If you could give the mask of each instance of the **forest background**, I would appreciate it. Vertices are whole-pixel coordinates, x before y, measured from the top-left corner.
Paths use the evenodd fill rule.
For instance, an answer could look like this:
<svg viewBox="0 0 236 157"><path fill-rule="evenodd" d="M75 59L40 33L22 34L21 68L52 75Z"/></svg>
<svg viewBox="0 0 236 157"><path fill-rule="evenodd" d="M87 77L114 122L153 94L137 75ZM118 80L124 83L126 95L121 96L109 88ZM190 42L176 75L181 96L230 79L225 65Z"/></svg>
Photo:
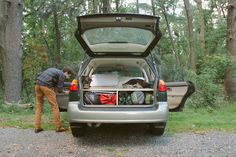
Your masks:
<svg viewBox="0 0 236 157"><path fill-rule="evenodd" d="M152 0L148 3L140 0L131 1L117 0L54 0L50 1L42 0L0 0L0 97L1 103L10 104L14 104L30 102L34 102L34 83L37 73L50 67L62 68L64 66L71 66L76 72L78 69L78 65L85 55L74 36L77 25L76 16L97 13L124 13L147 14L161 17L160 26L162 37L159 43L152 52L158 61L161 76L166 82L189 80L193 82L196 87L196 91L190 100L192 106L197 108L202 107L215 107L223 102L230 101L234 101L236 96L236 38L235 34L236 26L236 1L232 0L184 0L180 1L176 0Z"/></svg>

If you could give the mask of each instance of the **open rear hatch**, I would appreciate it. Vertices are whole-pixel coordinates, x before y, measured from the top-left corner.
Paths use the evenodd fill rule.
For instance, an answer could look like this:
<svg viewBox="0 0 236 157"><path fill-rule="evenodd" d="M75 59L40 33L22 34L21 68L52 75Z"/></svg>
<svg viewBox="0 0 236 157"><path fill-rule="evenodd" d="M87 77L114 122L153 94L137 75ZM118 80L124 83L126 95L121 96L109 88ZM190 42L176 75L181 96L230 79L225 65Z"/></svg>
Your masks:
<svg viewBox="0 0 236 157"><path fill-rule="evenodd" d="M78 26L75 35L80 44L88 55L92 57L97 56L139 56L146 57L156 45L162 35L159 29L159 17L146 15L132 14L97 14L93 15L77 16Z"/></svg>

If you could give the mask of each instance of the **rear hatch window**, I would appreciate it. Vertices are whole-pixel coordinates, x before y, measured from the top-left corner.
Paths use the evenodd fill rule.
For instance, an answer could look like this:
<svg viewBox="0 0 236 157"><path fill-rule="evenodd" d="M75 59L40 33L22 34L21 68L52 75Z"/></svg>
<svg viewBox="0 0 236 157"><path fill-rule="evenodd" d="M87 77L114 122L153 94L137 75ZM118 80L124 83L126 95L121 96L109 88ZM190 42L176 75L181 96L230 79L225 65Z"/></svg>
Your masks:
<svg viewBox="0 0 236 157"><path fill-rule="evenodd" d="M81 16L77 17L78 23L78 27L76 32L76 36L79 42L85 51L89 56L99 56L103 55L110 56L131 56L141 56L146 57L156 45L160 38L161 34L159 28L159 17L152 16L146 15L118 14L97 14L95 15L91 15Z"/></svg>

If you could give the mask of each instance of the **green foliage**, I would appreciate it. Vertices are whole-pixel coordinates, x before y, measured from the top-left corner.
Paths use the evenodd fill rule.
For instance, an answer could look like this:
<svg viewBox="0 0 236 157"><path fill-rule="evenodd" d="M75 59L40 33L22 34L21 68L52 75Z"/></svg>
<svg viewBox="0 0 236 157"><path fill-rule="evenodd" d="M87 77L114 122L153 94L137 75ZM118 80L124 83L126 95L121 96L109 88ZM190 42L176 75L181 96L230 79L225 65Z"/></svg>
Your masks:
<svg viewBox="0 0 236 157"><path fill-rule="evenodd" d="M204 58L204 62L202 64L199 69L199 74L207 74L211 76L211 78L214 82L215 83L223 83L224 78L225 76L225 72L227 68L231 66L231 62L229 57L228 56L223 54L224 55L219 55L207 56Z"/></svg>
<svg viewBox="0 0 236 157"><path fill-rule="evenodd" d="M82 3L79 1L69 0L65 2L63 1L38 1L24 0L24 12L25 16L24 21L23 40L24 44L23 67L23 90L22 97L31 102L34 96L34 89L35 79L38 73L50 67L54 67L61 68L65 66L70 66L74 69L77 70L78 65L83 56L83 50L78 46L78 42L74 36L75 31L77 26L76 16L80 14ZM58 16L59 30L61 35L61 39L60 56L56 55L57 49L56 43L57 45L55 29L54 13ZM57 58L60 58L60 63L57 63Z"/></svg>
<svg viewBox="0 0 236 157"><path fill-rule="evenodd" d="M223 97L221 90L220 85L214 83L210 74L202 74L200 75L195 75L192 79L195 85L196 89L196 93L193 95L192 100L192 104L195 108L204 107L202 106L209 107L214 107L216 104L216 100Z"/></svg>
<svg viewBox="0 0 236 157"><path fill-rule="evenodd" d="M3 102L3 91L0 87L0 104L4 103Z"/></svg>
<svg viewBox="0 0 236 157"><path fill-rule="evenodd" d="M22 93L23 98L24 96L28 96L26 97L31 98L34 94L35 93L31 91L34 91L35 79L38 73L43 69L47 67L48 63L48 56L46 51L44 45L40 44L38 40L34 39L34 41L28 41L27 46L29 46L29 49L25 49L24 53L23 64L23 88L24 93Z"/></svg>
<svg viewBox="0 0 236 157"><path fill-rule="evenodd" d="M178 67L175 65L166 64L162 64L160 69L161 73L161 78L168 82L179 81L183 81L184 79L184 70L182 68Z"/></svg>
<svg viewBox="0 0 236 157"><path fill-rule="evenodd" d="M174 56L172 52L172 47L170 42L168 33L162 18L161 29L162 27L163 36L159 44L159 53L158 60L161 65L160 70L162 78L166 81L179 81L188 80L193 81L197 89L196 93L192 96L192 100L195 107L208 106L206 107L212 106L211 107L215 106L215 102L219 100L224 98L224 92L223 85L225 74L226 69L231 65L230 60L227 56L226 47L226 22L224 18L216 22L212 16L212 12L209 10L205 10L206 34L206 53L201 52L200 46L199 33L198 31L195 32L195 47L197 66L197 74L196 74L190 70L185 69L189 69L190 65L188 49L188 42L186 38L187 34L184 30L186 30L186 24L181 17L185 18L184 16L168 13L168 19L171 24L171 28L174 32L173 33L174 40L177 52L178 52L181 63L181 67L177 67ZM199 30L199 21L197 14L198 12L195 6L194 11L196 14L194 23L195 29ZM172 5L168 5L165 2L165 8L168 8ZM161 7L164 7L162 4Z"/></svg>
<svg viewBox="0 0 236 157"><path fill-rule="evenodd" d="M215 107L217 103L215 102L219 101L223 101L225 94L223 88L222 88L226 70L231 64L230 60L229 59L226 55L213 55L215 56L210 56L206 57L199 69L200 69L198 74L195 74L195 73L191 71L187 71L187 78L192 81L193 81L196 87L196 92L193 96L192 101L192 105L197 108L204 106L209 107Z"/></svg>
<svg viewBox="0 0 236 157"><path fill-rule="evenodd" d="M226 54L226 44L227 32L226 19L224 19L222 18L220 22L219 20L216 26L215 27L217 28L214 28L214 24L211 24L207 25L207 29L208 28L206 32L206 39L204 40L208 41L206 43L207 53L211 55L218 54Z"/></svg>
<svg viewBox="0 0 236 157"><path fill-rule="evenodd" d="M158 61L161 65L159 69L161 74L161 78L168 82L177 81L181 81L188 80L193 82L196 88L196 91L191 98L192 104L195 108L206 107L216 107L217 103L218 102L224 100L225 92L224 94L223 85L226 70L231 64L229 57L226 57L228 56L223 54L221 55L215 55L207 56L200 62L198 66L198 70L197 74L191 70L187 70L182 67L177 67L175 64L175 60L173 56L171 55L166 55L164 56L160 59L158 59Z"/></svg>

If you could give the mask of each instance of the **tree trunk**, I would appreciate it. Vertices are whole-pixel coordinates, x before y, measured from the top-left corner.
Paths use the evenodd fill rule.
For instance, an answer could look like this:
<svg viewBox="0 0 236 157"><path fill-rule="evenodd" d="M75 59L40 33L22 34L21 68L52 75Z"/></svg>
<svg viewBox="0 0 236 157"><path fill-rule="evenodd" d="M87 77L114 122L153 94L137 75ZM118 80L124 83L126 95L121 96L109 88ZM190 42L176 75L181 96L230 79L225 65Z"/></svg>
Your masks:
<svg viewBox="0 0 236 157"><path fill-rule="evenodd" d="M98 0L93 0L93 4L92 2L93 6L93 14L95 14L99 11L97 11L98 9L96 8L98 8L97 4L98 6L97 1Z"/></svg>
<svg viewBox="0 0 236 157"><path fill-rule="evenodd" d="M136 13L139 14L139 0L136 0Z"/></svg>
<svg viewBox="0 0 236 157"><path fill-rule="evenodd" d="M109 0L103 0L103 13L106 14L110 12L110 7Z"/></svg>
<svg viewBox="0 0 236 157"><path fill-rule="evenodd" d="M56 39L55 43L56 51L56 56L55 65L56 67L61 64L61 33L59 29L58 15L55 9L53 13L54 20L55 36L55 41Z"/></svg>
<svg viewBox="0 0 236 157"><path fill-rule="evenodd" d="M23 5L22 0L11 0L5 1L1 0L0 3L0 14L1 12L0 21L0 41L1 39L0 46L1 52L3 59L3 70L4 90L4 99L5 103L18 103L20 100L22 85L22 57L23 53L21 45L22 43L21 33L22 29L23 11Z"/></svg>
<svg viewBox="0 0 236 157"><path fill-rule="evenodd" d="M154 16L156 15L155 10L156 9L154 1L155 0L151 0L152 12Z"/></svg>
<svg viewBox="0 0 236 157"><path fill-rule="evenodd" d="M204 12L202 6L202 0L193 0L197 3L197 7L199 11L200 27L200 44L203 55L206 55L206 51L205 40L205 25L204 16Z"/></svg>
<svg viewBox="0 0 236 157"><path fill-rule="evenodd" d="M171 41L172 51L175 57L176 64L179 68L180 65L180 62L178 53L176 49L173 37L171 31L169 22L166 13L167 15L165 7L163 4L162 11L162 12L164 16L167 26L169 36Z"/></svg>
<svg viewBox="0 0 236 157"><path fill-rule="evenodd" d="M84 14L87 14L88 11L86 6L87 6L86 2L87 4L87 0L83 0L83 10Z"/></svg>
<svg viewBox="0 0 236 157"><path fill-rule="evenodd" d="M5 41L5 26L6 20L5 5L3 0L0 0L0 78L1 76L0 81L0 88L3 89L3 70L2 72L3 64L3 55L5 47L4 43Z"/></svg>
<svg viewBox="0 0 236 157"><path fill-rule="evenodd" d="M120 0L115 0L116 10L117 13L121 12L119 10L120 4Z"/></svg>
<svg viewBox="0 0 236 157"><path fill-rule="evenodd" d="M103 1L99 0L98 1L98 13L100 13L100 15L103 11Z"/></svg>
<svg viewBox="0 0 236 157"><path fill-rule="evenodd" d="M234 66L228 69L226 74L225 83L225 88L230 99L236 98L236 60L236 1L234 0L229 0L228 8L227 21L227 48L230 54L231 59Z"/></svg>
<svg viewBox="0 0 236 157"><path fill-rule="evenodd" d="M226 6L225 8L225 6L227 2L221 3L223 2L218 2L218 6L219 6L223 16L223 18L226 18L225 11Z"/></svg>
<svg viewBox="0 0 236 157"><path fill-rule="evenodd" d="M190 56L190 60L193 71L197 72L196 71L196 64L195 57L194 42L193 24L192 22L193 22L192 12L190 6L189 0L184 0L184 4L186 12L188 27L188 38L189 42Z"/></svg>

